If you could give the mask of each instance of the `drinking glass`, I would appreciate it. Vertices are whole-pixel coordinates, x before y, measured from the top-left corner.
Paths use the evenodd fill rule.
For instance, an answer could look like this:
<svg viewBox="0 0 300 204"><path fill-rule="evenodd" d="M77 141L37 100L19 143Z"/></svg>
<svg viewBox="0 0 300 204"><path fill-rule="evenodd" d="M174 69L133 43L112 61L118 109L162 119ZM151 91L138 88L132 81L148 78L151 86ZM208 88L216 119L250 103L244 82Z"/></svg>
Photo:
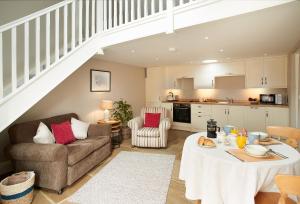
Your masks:
<svg viewBox="0 0 300 204"><path fill-rule="evenodd" d="M243 149L245 146L247 141L247 137L242 135L238 135L240 136L237 136L236 140L237 146L241 149Z"/></svg>

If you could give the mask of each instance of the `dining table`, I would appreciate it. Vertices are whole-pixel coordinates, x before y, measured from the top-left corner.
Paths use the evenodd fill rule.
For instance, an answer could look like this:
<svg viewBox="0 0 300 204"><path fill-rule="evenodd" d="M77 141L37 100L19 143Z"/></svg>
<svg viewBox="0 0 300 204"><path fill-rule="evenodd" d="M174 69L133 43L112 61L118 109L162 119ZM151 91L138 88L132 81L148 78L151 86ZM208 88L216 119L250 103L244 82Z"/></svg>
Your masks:
<svg viewBox="0 0 300 204"><path fill-rule="evenodd" d="M255 195L260 191L265 192L279 192L274 180L276 174L300 175L300 155L298 151L286 144L283 143L267 146L275 152L281 154L284 158L277 160L267 160L251 162L247 162L239 159L227 151L233 149L238 149L233 139L229 145L213 139L217 147L211 148L206 148L198 145L198 140L200 136L206 136L207 132L200 132L191 135L186 138L183 148L179 175L179 179L184 180L186 189L185 197L190 200L201 200L201 204L254 204Z"/></svg>

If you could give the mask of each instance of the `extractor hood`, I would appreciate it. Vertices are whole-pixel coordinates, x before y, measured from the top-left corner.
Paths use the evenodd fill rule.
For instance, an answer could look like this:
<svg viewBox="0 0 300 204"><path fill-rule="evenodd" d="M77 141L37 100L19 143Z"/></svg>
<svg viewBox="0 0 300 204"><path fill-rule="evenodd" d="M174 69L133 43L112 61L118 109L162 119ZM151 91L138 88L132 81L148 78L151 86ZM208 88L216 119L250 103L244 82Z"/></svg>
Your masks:
<svg viewBox="0 0 300 204"><path fill-rule="evenodd" d="M215 79L215 88L218 89L244 89L245 87L245 76L243 75L230 75L228 76L216 76Z"/></svg>

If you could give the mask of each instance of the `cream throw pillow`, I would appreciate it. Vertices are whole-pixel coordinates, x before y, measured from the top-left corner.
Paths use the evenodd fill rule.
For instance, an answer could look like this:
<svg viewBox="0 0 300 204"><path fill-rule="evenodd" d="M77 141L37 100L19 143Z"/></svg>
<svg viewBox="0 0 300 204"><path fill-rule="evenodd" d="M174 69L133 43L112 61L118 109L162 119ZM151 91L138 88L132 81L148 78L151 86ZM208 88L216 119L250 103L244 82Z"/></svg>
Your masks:
<svg viewBox="0 0 300 204"><path fill-rule="evenodd" d="M71 127L74 135L76 139L85 139L87 138L87 134L89 126L89 124L81 121L74 118L71 118Z"/></svg>
<svg viewBox="0 0 300 204"><path fill-rule="evenodd" d="M53 135L46 125L42 122L41 121L37 130L37 132L35 136L33 138L34 143L43 144L53 144L55 143L55 139Z"/></svg>

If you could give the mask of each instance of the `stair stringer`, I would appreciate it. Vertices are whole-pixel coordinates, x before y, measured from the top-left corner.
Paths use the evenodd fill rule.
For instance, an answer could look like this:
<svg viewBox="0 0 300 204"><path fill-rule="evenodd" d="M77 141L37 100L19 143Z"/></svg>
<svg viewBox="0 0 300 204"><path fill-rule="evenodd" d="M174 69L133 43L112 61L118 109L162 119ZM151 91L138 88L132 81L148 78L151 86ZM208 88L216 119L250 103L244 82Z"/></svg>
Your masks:
<svg viewBox="0 0 300 204"><path fill-rule="evenodd" d="M35 104L45 96L58 85L63 81L89 59L100 49L99 39L100 35L98 34L93 37L85 42L81 45L76 48L66 56L61 59L58 63L51 65L48 69L43 71L38 77L34 77L28 84L21 87L13 94L7 97L0 105L0 132L2 131L33 106Z"/></svg>

